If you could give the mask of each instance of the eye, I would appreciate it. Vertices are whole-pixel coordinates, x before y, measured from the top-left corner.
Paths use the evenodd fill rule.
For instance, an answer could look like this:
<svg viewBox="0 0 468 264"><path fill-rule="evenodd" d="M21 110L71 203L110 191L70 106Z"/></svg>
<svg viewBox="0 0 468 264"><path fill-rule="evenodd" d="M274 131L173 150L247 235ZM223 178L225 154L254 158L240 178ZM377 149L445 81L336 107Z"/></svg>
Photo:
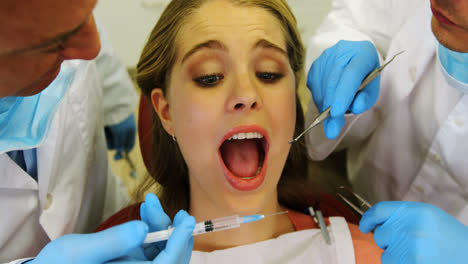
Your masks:
<svg viewBox="0 0 468 264"><path fill-rule="evenodd" d="M208 75L203 75L199 77L194 78L193 81L197 83L199 85L203 87L213 87L215 86L224 79L224 76L221 74L206 74Z"/></svg>
<svg viewBox="0 0 468 264"><path fill-rule="evenodd" d="M266 72L257 72L256 74L257 78L258 78L262 81L268 83L273 83L279 80L283 77L283 74L278 73Z"/></svg>

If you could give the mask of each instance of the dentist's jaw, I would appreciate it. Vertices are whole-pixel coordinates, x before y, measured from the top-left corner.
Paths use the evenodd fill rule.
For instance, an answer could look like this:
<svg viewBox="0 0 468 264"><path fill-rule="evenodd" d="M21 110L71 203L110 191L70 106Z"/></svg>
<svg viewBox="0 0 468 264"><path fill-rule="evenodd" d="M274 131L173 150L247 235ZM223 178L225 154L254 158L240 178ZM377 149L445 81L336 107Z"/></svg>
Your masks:
<svg viewBox="0 0 468 264"><path fill-rule="evenodd" d="M32 96L41 92L51 84L59 74L61 68L61 64L64 60L60 58L58 58L56 62L52 65L50 69L33 81L16 93L14 96Z"/></svg>
<svg viewBox="0 0 468 264"><path fill-rule="evenodd" d="M267 131L263 128L257 125L235 127L225 134L219 146L218 151L219 160L221 164L226 181L235 189L242 191L251 191L260 187L264 181L267 167L269 144L270 140Z"/></svg>
<svg viewBox="0 0 468 264"><path fill-rule="evenodd" d="M431 0L431 8L433 15L431 23L433 33L437 39L442 45L451 50L464 53L468 53L468 2L464 1L445 1Z"/></svg>

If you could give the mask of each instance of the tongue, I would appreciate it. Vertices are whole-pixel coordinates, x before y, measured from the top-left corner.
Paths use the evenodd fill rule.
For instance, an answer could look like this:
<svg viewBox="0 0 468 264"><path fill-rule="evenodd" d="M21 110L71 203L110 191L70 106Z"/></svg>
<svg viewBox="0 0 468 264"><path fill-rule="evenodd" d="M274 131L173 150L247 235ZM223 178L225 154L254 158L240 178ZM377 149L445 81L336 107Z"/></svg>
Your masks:
<svg viewBox="0 0 468 264"><path fill-rule="evenodd" d="M224 143L221 148L221 153L224 161L227 167L235 176L242 177L250 177L255 176L258 168L259 162L259 156L256 139L246 139L244 140L230 140Z"/></svg>

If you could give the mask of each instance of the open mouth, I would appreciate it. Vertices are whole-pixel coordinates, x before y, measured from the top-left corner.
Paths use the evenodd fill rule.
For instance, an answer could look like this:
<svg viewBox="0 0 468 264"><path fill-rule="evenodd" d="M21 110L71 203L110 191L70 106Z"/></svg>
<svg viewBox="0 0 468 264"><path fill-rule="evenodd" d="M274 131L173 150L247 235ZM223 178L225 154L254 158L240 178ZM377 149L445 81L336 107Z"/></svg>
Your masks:
<svg viewBox="0 0 468 264"><path fill-rule="evenodd" d="M266 169L266 165L269 145L266 131L258 126L249 126L236 128L230 131L225 137L218 151L226 179L236 189L244 191L249 191L258 188L263 181Z"/></svg>

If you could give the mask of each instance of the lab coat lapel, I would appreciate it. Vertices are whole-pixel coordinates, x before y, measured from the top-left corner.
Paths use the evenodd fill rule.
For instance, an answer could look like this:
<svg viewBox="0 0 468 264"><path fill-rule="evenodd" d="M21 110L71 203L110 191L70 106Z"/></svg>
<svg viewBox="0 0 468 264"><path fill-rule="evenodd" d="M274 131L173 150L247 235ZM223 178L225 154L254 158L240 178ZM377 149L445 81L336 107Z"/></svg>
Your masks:
<svg viewBox="0 0 468 264"><path fill-rule="evenodd" d="M58 159L56 156L58 152L56 151L58 128L58 124L57 120L60 119L60 110L55 115L51 126L47 138L42 146L38 147L37 152L38 175L39 195L40 205L43 210L46 205L46 201L47 194L53 185L55 180L55 176L57 176L57 166Z"/></svg>
<svg viewBox="0 0 468 264"><path fill-rule="evenodd" d="M0 183L0 188L9 189L22 189L37 190L38 187L36 181L21 168L5 153L0 154L0 160L2 175L2 179Z"/></svg>
<svg viewBox="0 0 468 264"><path fill-rule="evenodd" d="M87 205L83 204L86 188L89 179L89 161L94 158L90 155L91 143L94 136L88 132L97 130L86 121L92 116L89 107L95 105L89 101L89 94L82 91L94 91L90 87L99 87L90 81L96 79L89 77L96 69L88 66L91 64L78 61L70 61L71 67L76 66L77 70L74 81L61 102L53 121L48 138L38 153L41 157L42 166L38 167L39 177L44 176L44 178L39 180L41 205L43 210L39 220L41 225L51 239L55 239L64 234L75 232L78 224L81 212L88 209L83 206L90 206L91 200Z"/></svg>
<svg viewBox="0 0 468 264"><path fill-rule="evenodd" d="M393 63L389 65L387 69L382 72L382 87L396 87L396 89L388 90L382 90L379 98L382 102L384 109L392 109L391 105L396 105L403 100L408 97L418 83L427 71L427 68L431 65L430 62L436 55L435 53L438 43L431 30L431 16L432 14L429 8L420 10L420 12L405 23L404 30L400 31L392 43L387 57L389 58L402 51L406 52L397 57ZM415 38L414 37L425 33L426 36ZM407 41L413 39L419 41ZM405 71L404 75L399 73ZM399 77L395 80L395 76Z"/></svg>

